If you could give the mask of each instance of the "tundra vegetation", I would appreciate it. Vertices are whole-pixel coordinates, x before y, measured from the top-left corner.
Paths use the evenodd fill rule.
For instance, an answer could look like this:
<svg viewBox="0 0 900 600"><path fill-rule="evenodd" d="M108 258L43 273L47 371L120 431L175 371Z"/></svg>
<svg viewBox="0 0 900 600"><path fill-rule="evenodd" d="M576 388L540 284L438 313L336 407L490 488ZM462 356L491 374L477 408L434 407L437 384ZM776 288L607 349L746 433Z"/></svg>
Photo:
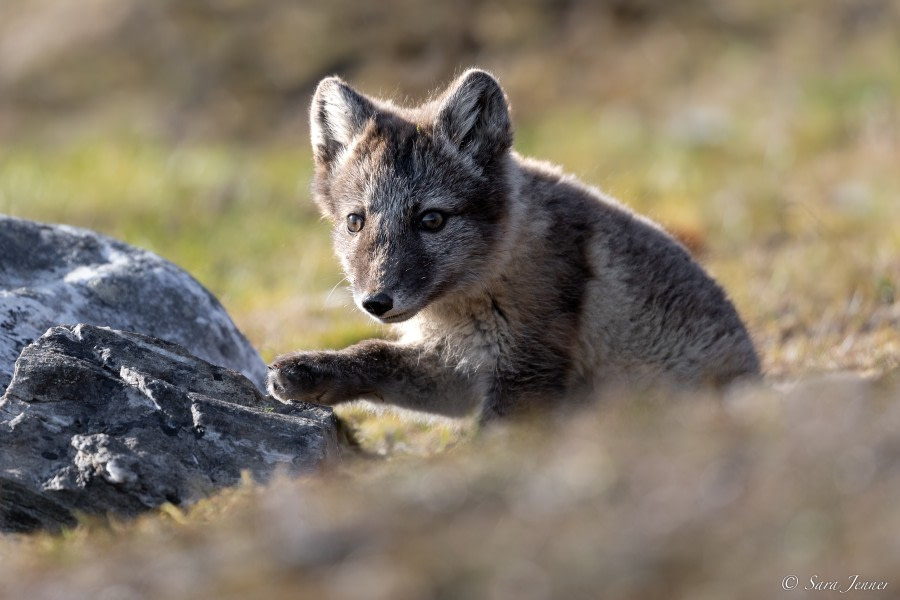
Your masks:
<svg viewBox="0 0 900 600"><path fill-rule="evenodd" d="M296 597L318 594L328 597L756 597L776 593L785 577L841 581L896 581L899 475L900 379L900 8L890 0L625 2L410 3L391 0L364 8L348 0L314 6L277 0L123 3L12 0L0 6L0 213L89 227L153 251L185 268L216 294L265 359L296 348L336 348L386 333L351 306L329 243L329 230L308 196L312 165L305 122L309 98L320 77L335 72L379 95L418 99L472 63L496 73L511 99L518 152L550 160L670 228L728 291L754 338L767 376L764 387L675 398L663 391L607 398L596 407L476 434L465 424L412 420L351 405L337 409L347 432L344 465L328 474L261 486L251 481L191 507L170 506L132 521L86 519L64 534L0 539L0 594L9 597Z"/></svg>

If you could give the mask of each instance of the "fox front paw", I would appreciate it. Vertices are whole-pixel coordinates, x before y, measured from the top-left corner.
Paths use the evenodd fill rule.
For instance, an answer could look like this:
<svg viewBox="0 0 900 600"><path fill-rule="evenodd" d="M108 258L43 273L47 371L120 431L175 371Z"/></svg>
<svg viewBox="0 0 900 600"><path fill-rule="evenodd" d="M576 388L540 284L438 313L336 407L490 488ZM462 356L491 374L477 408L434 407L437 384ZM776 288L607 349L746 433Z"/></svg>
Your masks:
<svg viewBox="0 0 900 600"><path fill-rule="evenodd" d="M300 401L323 404L331 404L337 401L335 393L339 386L327 357L323 353L305 352L278 358L268 366L267 390L269 394L281 401Z"/></svg>

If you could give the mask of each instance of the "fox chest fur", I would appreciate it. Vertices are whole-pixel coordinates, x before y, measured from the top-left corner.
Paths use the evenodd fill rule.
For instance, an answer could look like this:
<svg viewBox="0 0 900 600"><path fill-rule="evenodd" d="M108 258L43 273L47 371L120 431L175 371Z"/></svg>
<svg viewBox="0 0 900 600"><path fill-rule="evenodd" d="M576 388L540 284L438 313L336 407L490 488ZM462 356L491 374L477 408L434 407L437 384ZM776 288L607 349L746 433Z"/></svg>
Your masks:
<svg viewBox="0 0 900 600"><path fill-rule="evenodd" d="M334 224L334 245L359 307L381 322L398 325L400 341L371 340L337 352L300 352L278 358L270 368L269 391L279 397L333 403L364 397L409 408L452 415L466 414L479 407L484 420L590 394L607 384L659 379L684 384L722 383L759 372L758 361L748 334L726 295L681 246L656 225L547 164L520 157L511 150L512 133L505 96L489 74L472 69L428 104L410 110L363 96L335 77L322 81L312 103L311 128L316 166L315 199Z"/></svg>

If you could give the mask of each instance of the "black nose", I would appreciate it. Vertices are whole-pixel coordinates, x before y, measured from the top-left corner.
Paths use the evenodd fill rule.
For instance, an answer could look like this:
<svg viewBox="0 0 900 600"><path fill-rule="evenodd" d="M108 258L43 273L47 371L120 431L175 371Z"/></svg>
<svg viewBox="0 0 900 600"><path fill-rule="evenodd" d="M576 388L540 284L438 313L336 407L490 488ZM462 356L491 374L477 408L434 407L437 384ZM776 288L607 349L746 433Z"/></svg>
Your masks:
<svg viewBox="0 0 900 600"><path fill-rule="evenodd" d="M362 304L364 309L375 316L381 316L393 308L393 301L391 297L384 293L379 293L364 300Z"/></svg>

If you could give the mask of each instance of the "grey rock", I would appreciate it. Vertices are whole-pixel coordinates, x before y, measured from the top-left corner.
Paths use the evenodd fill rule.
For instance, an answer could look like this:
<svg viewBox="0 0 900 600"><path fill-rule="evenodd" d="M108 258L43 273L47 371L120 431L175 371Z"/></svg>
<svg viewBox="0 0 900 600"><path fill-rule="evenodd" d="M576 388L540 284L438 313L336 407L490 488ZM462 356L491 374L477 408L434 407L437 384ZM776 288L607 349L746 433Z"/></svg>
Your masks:
<svg viewBox="0 0 900 600"><path fill-rule="evenodd" d="M248 471L256 481L266 481L276 470L291 474L313 472L337 457L336 424L331 408L306 404L283 404L263 394L243 375L196 358L178 345L138 334L81 324L55 327L24 349L16 363L13 379L0 403L0 531L27 531L39 528L57 529L75 523L75 514L112 512L130 517L167 501L177 505L193 502L209 493L240 482L242 471Z"/></svg>
<svg viewBox="0 0 900 600"><path fill-rule="evenodd" d="M265 365L256 351L236 327L220 303L200 284L182 269L152 253L87 230L61 225L49 225L0 215L0 392L9 384L14 363L21 349L54 325L84 323L137 332L179 344L206 361L239 371L264 390L266 372Z"/></svg>

